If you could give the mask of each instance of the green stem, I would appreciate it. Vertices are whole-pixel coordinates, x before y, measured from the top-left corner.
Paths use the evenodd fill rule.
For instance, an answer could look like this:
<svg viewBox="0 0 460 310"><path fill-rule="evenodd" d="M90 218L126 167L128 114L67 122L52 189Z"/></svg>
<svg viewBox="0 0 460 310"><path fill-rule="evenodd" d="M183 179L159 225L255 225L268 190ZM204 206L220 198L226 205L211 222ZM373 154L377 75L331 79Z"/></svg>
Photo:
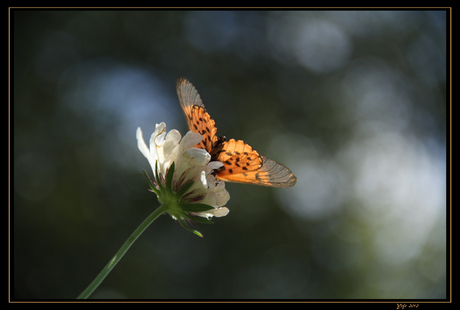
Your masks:
<svg viewBox="0 0 460 310"><path fill-rule="evenodd" d="M127 251L136 240L151 223L162 214L166 211L167 207L166 205L161 205L145 219L122 246L119 250L98 275L93 281L76 299L87 299L92 293L101 283L104 279L121 259Z"/></svg>

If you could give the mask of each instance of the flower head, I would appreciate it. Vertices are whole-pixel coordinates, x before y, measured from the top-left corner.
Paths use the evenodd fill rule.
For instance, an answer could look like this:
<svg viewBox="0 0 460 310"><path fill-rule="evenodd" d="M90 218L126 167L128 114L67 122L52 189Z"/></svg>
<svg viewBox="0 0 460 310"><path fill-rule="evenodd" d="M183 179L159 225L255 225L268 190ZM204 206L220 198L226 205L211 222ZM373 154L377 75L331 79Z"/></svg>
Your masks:
<svg viewBox="0 0 460 310"><path fill-rule="evenodd" d="M150 148L144 141L141 129L139 127L136 133L138 148L149 162L154 174L154 178L149 178L150 188L157 196L160 203L167 205L166 211L185 228L201 237L200 233L189 228L186 222L193 221L204 223L213 223L209 220L214 216L219 217L227 215L229 211L225 206L230 197L225 187L225 183L219 180L212 174L213 170L222 166L222 162L210 161L211 155L205 150L193 147L202 140L202 135L190 131L182 138L180 133L174 129L166 133L166 126L163 122L156 125L156 128L150 139Z"/></svg>

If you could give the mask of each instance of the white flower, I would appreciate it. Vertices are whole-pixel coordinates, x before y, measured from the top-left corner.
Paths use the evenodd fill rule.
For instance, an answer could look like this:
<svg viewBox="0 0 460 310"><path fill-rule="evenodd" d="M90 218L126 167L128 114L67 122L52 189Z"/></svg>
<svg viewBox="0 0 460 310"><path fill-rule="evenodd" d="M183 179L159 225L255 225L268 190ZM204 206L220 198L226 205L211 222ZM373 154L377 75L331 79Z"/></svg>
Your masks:
<svg viewBox="0 0 460 310"><path fill-rule="evenodd" d="M189 131L181 140L181 134L174 129L166 133L166 126L163 122L156 125L156 128L150 139L150 148L144 141L141 129L138 128L136 134L138 147L141 152L148 160L154 174L154 178L150 180L152 189L157 195L160 202L168 204L167 212L182 223L181 219L190 220L196 220L196 216L208 219L214 216L219 217L227 215L229 211L225 206L230 197L225 187L225 183L215 178L211 171L222 166L222 162L214 161L210 162L211 156L206 150L193 147L202 140L202 135ZM167 184L169 174L171 183Z"/></svg>

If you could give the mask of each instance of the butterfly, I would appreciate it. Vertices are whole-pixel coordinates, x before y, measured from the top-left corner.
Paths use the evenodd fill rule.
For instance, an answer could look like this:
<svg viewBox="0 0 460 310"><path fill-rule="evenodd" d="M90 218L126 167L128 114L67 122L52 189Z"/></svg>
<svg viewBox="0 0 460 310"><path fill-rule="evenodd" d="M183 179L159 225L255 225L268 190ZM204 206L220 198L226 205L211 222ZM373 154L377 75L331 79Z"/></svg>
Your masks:
<svg viewBox="0 0 460 310"><path fill-rule="evenodd" d="M224 165L213 172L218 179L229 182L245 183L273 187L293 187L296 183L297 179L289 168L260 154L244 141L232 139L228 140L224 137L218 137L215 122L206 111L205 107L196 88L185 78L179 77L176 83L176 91L190 131L199 133L203 136L203 140L194 147L205 149L211 156L211 161L221 161Z"/></svg>

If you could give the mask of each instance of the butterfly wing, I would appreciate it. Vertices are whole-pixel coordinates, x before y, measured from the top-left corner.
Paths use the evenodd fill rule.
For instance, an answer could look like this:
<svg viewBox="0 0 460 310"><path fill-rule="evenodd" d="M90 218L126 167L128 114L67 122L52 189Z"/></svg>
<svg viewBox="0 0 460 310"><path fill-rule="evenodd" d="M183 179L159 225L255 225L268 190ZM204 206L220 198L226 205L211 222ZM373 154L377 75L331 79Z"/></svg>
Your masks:
<svg viewBox="0 0 460 310"><path fill-rule="evenodd" d="M176 89L179 100L187 121L188 127L190 131L200 133L203 137L203 139L196 147L204 149L211 153L218 139L216 135L217 131L214 120L212 120L209 114L208 114L197 90L187 79L180 77L176 83Z"/></svg>
<svg viewBox="0 0 460 310"><path fill-rule="evenodd" d="M225 181L260 185L274 187L291 187L295 185L297 179L289 168L272 160L260 155L249 145L240 140L237 141L233 139L226 141L224 137L218 138L215 122L206 111L205 107L196 88L185 78L181 77L177 80L176 89L180 103L186 118L189 130L199 133L203 136L203 140L194 147L206 149L211 155L211 160L217 160L223 162L224 166L215 171L217 178Z"/></svg>
<svg viewBox="0 0 460 310"><path fill-rule="evenodd" d="M232 139L223 143L222 149L219 153L217 159L225 164L216 172L217 178L229 182L245 183L273 187L291 187L295 185L297 179L289 168L272 160L260 155L249 145L240 140L236 141Z"/></svg>

